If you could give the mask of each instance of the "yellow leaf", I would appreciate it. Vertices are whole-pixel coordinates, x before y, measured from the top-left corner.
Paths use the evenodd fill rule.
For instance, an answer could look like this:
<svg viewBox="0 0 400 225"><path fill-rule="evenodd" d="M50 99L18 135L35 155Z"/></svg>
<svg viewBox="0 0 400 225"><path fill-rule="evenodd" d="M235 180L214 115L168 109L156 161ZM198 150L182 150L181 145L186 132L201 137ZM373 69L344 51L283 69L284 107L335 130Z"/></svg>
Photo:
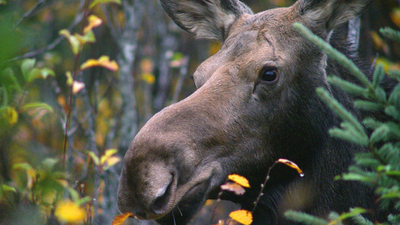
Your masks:
<svg viewBox="0 0 400 225"><path fill-rule="evenodd" d="M75 203L69 200L64 200L66 201L59 202L56 207L55 214L55 215L58 219L59 220L66 223L81 223L86 217L86 211Z"/></svg>
<svg viewBox="0 0 400 225"><path fill-rule="evenodd" d="M110 167L114 166L115 164L121 161L121 158L116 156L112 156L114 157L110 157L106 162L107 162L107 166Z"/></svg>
<svg viewBox="0 0 400 225"><path fill-rule="evenodd" d="M85 27L83 31L86 34L87 33L94 28L99 26L101 25L103 21L98 17L94 15L90 15L88 18L88 22L89 22L87 26Z"/></svg>
<svg viewBox="0 0 400 225"><path fill-rule="evenodd" d="M27 171L26 169L27 177L27 185L28 189L32 189L35 181L36 179L36 171L33 169L28 169Z"/></svg>
<svg viewBox="0 0 400 225"><path fill-rule="evenodd" d="M16 110L15 109L15 108L7 106L5 109L4 114L4 116L9 125L13 125L17 123L18 121L18 114Z"/></svg>
<svg viewBox="0 0 400 225"><path fill-rule="evenodd" d="M98 60L96 59L90 59L81 65L81 70L84 70L93 67L98 66L106 68L112 71L117 71L119 68L118 64L114 61L110 61L110 58L107 56L101 56Z"/></svg>
<svg viewBox="0 0 400 225"><path fill-rule="evenodd" d="M253 221L253 217L251 212L247 210L238 210L230 213L229 216L234 220L245 225L250 225Z"/></svg>
<svg viewBox="0 0 400 225"><path fill-rule="evenodd" d="M221 49L222 45L221 43L217 41L213 41L210 46L209 50L209 54L210 56L215 54Z"/></svg>
<svg viewBox="0 0 400 225"><path fill-rule="evenodd" d="M298 167L298 165L291 161L286 159L281 159L283 158L277 160L279 161L277 162L282 163L294 169L299 173L302 178L304 175L303 171Z"/></svg>
<svg viewBox="0 0 400 225"><path fill-rule="evenodd" d="M119 151L116 149L109 149L105 151L104 155L101 156L100 163L103 164L113 155Z"/></svg>
<svg viewBox="0 0 400 225"><path fill-rule="evenodd" d="M73 80L72 73L69 71L67 71L65 75L66 75L67 81L66 80L67 85L71 86L73 84Z"/></svg>
<svg viewBox="0 0 400 225"><path fill-rule="evenodd" d="M247 188L251 188L250 187L248 180L245 177L235 174L230 174L228 177L228 179L233 181L242 186Z"/></svg>
<svg viewBox="0 0 400 225"><path fill-rule="evenodd" d="M155 80L155 76L153 74L149 73L143 73L142 76L142 81L143 79L146 83L150 84L154 84Z"/></svg>
<svg viewBox="0 0 400 225"><path fill-rule="evenodd" d="M340 220L334 220L330 222L329 221L328 225L337 225Z"/></svg>

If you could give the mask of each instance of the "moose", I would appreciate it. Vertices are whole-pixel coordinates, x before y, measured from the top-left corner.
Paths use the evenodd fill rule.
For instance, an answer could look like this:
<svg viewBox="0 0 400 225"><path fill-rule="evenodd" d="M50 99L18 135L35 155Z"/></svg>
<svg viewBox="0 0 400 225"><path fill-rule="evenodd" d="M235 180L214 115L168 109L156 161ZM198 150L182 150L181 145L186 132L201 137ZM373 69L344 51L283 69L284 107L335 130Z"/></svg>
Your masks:
<svg viewBox="0 0 400 225"><path fill-rule="evenodd" d="M342 121L319 99L314 89L322 87L329 91L336 99L356 116L362 115L352 104L352 97L337 87L329 85L327 76L333 74L351 82L353 78L347 71L320 51L309 41L301 37L293 28L294 22L299 22L343 52L348 51L343 32L337 29L358 15L370 4L372 0L299 0L289 7L272 9L254 14L250 8L238 0L161 0L164 9L176 24L197 37L217 40L223 43L221 50L203 62L193 74L196 91L181 101L165 108L153 116L136 135L125 155L118 192L118 207L121 212L130 212L142 219L155 220L161 224L188 224L207 199L215 199L229 174L238 174L248 178L252 188L247 190L244 196L237 196L231 193L224 193L221 198L240 204L243 209L251 210L270 166L281 157L297 163L305 175L302 179L294 170L283 165L274 167L259 204L255 211L253 224L295 224L284 217L284 212L289 209L305 212L326 219L331 211L341 213L355 206L372 208L373 191L356 182L334 181L334 176L346 172L354 154L363 151L362 147L329 136L328 130Z"/></svg>

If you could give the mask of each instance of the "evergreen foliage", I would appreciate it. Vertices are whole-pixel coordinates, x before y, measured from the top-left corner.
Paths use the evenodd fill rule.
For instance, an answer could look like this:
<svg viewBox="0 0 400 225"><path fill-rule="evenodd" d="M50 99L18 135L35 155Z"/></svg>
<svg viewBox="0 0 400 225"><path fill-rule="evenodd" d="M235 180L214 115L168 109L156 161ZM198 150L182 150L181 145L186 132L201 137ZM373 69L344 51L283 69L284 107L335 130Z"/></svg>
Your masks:
<svg viewBox="0 0 400 225"><path fill-rule="evenodd" d="M374 209L352 208L346 213L339 215L335 213L331 214L329 220L323 220L304 213L289 211L284 214L288 219L305 224L342 224L343 220L351 218L353 223L362 225L383 224L400 224L400 84L396 83L393 90L387 91L381 86L385 76L392 78L394 83L400 81L400 71L396 70L388 71L386 76L383 65L376 65L373 75L372 81L341 53L334 49L327 43L314 34L302 25L297 23L293 25L297 31L333 59L337 61L351 72L361 85L354 84L335 76L328 77L328 82L342 89L355 97L354 106L361 110L380 113L388 117L381 121L371 117L363 118L360 122L324 89L319 87L316 91L321 98L343 121L339 127L333 128L329 131L331 136L345 140L366 147L369 151L355 155L354 159L355 164L349 167L349 172L338 176L334 179L353 181L358 181L373 188L376 196ZM400 32L385 28L380 30L384 36L400 43ZM385 221L378 221L377 216L380 210L390 213Z"/></svg>

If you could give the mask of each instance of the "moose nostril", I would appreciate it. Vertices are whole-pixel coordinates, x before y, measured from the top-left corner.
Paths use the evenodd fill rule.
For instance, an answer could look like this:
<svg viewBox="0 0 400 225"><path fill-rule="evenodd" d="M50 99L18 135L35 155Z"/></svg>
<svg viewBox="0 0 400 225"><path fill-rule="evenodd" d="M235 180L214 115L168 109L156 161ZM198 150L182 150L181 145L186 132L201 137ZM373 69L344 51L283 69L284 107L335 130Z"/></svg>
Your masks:
<svg viewBox="0 0 400 225"><path fill-rule="evenodd" d="M165 187L159 190L156 196L157 196L153 203L152 209L155 213L160 214L164 212L167 208L170 199L172 195L172 190L173 182L171 179L171 182Z"/></svg>

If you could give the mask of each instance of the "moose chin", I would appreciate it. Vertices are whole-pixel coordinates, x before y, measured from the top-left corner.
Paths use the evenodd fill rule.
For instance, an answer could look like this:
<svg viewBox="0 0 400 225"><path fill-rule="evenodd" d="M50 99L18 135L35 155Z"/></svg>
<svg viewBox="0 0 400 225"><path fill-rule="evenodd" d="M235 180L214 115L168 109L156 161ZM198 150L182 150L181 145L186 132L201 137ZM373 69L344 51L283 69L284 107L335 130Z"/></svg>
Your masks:
<svg viewBox="0 0 400 225"><path fill-rule="evenodd" d="M316 95L315 88L324 87L343 105L356 116L362 114L353 108L352 97L327 82L327 74L334 74L345 80L352 82L352 76L338 64L332 61L307 40L302 38L293 28L294 23L299 22L341 51L346 52L343 35L335 29L357 16L372 0L299 0L290 7L273 9L254 14L251 9L238 0L161 0L164 9L178 26L200 38L214 39L224 43L220 51L203 62L193 74L196 91L187 98L160 111L148 121L133 140L124 158L118 193L118 206L121 213L130 212L142 219L156 220L161 224L187 224L208 199L216 198L220 188L229 174L239 174L248 178L252 188L246 191L244 198L224 193L221 198L240 204L242 208L251 210L269 167L279 158L288 159L296 163L303 169L305 176L301 179L296 172L284 166L276 166L264 190L264 194L254 214L254 224L295 224L285 219L283 213L289 209L299 210L324 218L332 211L343 212L354 206L369 208L373 198L373 192L357 182L334 181L334 176L345 172L352 161L353 154L364 150L350 143L328 136L328 130L341 122Z"/></svg>

